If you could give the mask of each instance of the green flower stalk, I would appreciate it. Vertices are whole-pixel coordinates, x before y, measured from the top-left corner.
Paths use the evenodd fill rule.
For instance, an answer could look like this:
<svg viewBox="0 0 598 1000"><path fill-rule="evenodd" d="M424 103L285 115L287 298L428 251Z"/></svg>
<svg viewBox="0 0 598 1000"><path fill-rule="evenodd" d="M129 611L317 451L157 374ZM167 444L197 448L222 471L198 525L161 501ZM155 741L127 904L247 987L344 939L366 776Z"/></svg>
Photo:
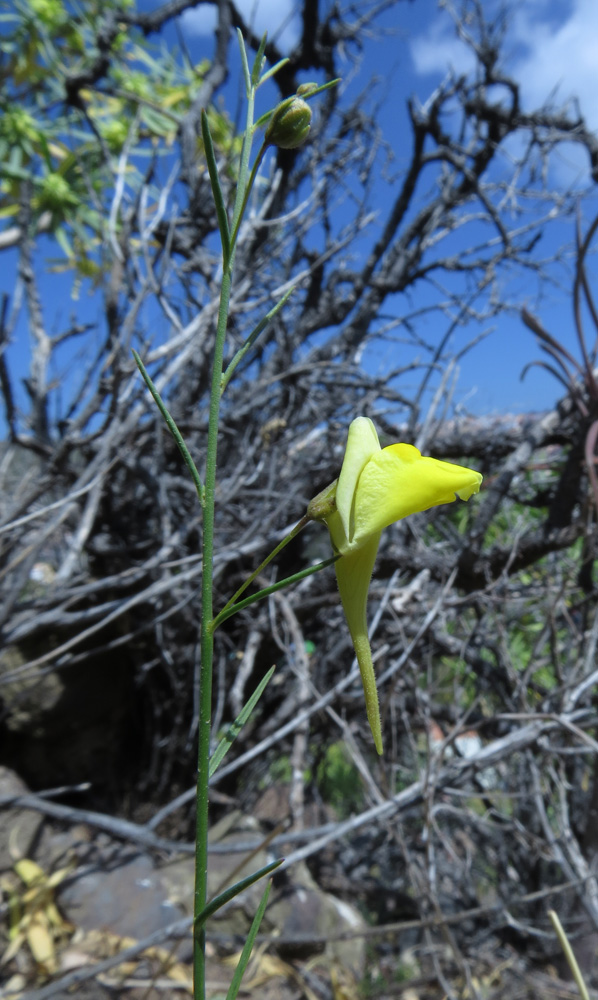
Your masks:
<svg viewBox="0 0 598 1000"><path fill-rule="evenodd" d="M424 456L412 445L400 443L381 448L375 426L369 418L358 417L350 425L344 460L338 481L316 497L308 507L308 517L327 523L334 551L341 555L335 566L341 600L358 661L364 689L367 715L377 752L383 753L379 704L367 628L367 595L382 531L385 527L411 514L459 499L466 500L479 491L483 476L474 470Z"/></svg>

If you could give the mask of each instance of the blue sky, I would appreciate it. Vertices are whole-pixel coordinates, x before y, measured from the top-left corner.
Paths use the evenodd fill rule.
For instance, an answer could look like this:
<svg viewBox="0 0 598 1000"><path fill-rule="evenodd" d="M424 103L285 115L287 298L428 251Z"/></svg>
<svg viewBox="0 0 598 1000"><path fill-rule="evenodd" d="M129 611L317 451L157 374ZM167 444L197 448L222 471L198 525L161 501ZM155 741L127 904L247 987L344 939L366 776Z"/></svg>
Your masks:
<svg viewBox="0 0 598 1000"><path fill-rule="evenodd" d="M520 82L524 108L533 109L548 101L557 105L577 102L589 126L598 130L598 2L594 0L527 0L510 5L505 41L506 71ZM423 103L451 67L460 73L474 68L472 52L456 35L448 1L418 0L397 5L380 18L358 64L348 59L341 70L348 93L360 92L373 73L379 74L378 95L389 94L380 119L389 142L395 149L397 170L402 163L401 132L407 127L404 109L407 98L416 95ZM519 376L526 364L541 356L534 338L515 314L508 314L483 327L491 330L487 338L460 362L459 391L455 398L477 413L538 410L551 406L560 394L560 387L545 370L532 368L522 383ZM554 271L561 287L543 288L542 297L532 276L520 274L506 291L541 317L545 325L578 357L579 349L572 321L570 270ZM293 0L240 0L239 7L258 33L265 31L278 38L282 52L297 39L301 26ZM587 156L576 147L567 146L551 162L552 181L564 187L587 184ZM215 21L213 8L200 7L181 18L187 41L209 55ZM398 364L397 348L378 346L364 362L369 369L383 371ZM547 255L565 242L573 242L573 226L570 219L543 241L542 252ZM471 324L454 342L455 350L481 331ZM487 17L505 8L500 0L484 0L483 7ZM424 324L422 334L428 339L434 339L434 330ZM586 215L598 210L598 203L592 199ZM590 324L586 331L590 344L594 341ZM382 203L389 193L380 192Z"/></svg>
<svg viewBox="0 0 598 1000"><path fill-rule="evenodd" d="M524 110L537 107L548 101L556 105L577 100L582 113L591 129L598 129L598 4L593 0L527 0L511 5L506 36L507 72L520 83ZM508 316L497 322L496 331L462 363L462 388L479 386L477 394L484 410L544 408L559 394L558 386L544 370L538 368L530 370L522 384L518 374L527 362L539 356L534 339L515 317ZM471 53L455 35L450 17L430 0L416 0L415 6L423 17L421 26L410 37L407 44L411 80L414 91L420 94L440 77L438 69L451 66L462 71L471 67ZM573 326L569 284L545 291L543 299L536 300L533 280L527 287L524 278L518 290L521 300L541 317L546 327L567 345L575 356L580 356ZM576 147L568 146L551 164L553 178L565 186L580 183L587 168L587 157ZM560 240L570 240L573 236L570 221L553 235ZM483 2L484 10L498 9L499 5ZM590 344L594 341L589 323L587 333ZM594 198L589 214L597 210ZM470 405L477 409L475 395Z"/></svg>
<svg viewBox="0 0 598 1000"><path fill-rule="evenodd" d="M416 0L400 4L380 19L364 49L360 63L348 58L341 68L346 95L361 92L373 73L378 74L375 97L388 96L380 116L385 135L395 152L394 170L399 172L409 155L408 138L402 148L405 125L405 101L414 94L424 102L451 66L462 72L472 63L469 51L456 37L450 15L434 0ZM556 105L575 98L591 127L598 130L598 2L594 0L527 0L513 5L506 36L507 71L522 83L523 102L530 108L551 99ZM560 394L558 384L542 369L532 369L523 384L518 377L525 364L540 356L534 339L515 314L493 321L490 335L461 361L459 388L455 398L473 412L486 414L538 410L551 406ZM577 356L579 352L574 334L569 293L570 278L563 273L561 287L552 287L539 300L535 283L529 276L519 276L510 288ZM239 6L258 31L278 35L283 51L297 36L300 26L291 0L240 0ZM75 311L81 317L81 304L68 301L67 283L39 271L49 331L62 328ZM180 18L186 44L194 61L212 53L213 8L202 6ZM585 164L576 149L568 148L550 165L554 179L565 186L585 181ZM382 372L410 359L400 356L400 347L381 344L371 350L365 362L368 370ZM24 375L27 352L27 331L24 318L9 357L13 371ZM4 253L0 288L14 291L14 254ZM554 245L573 239L572 222L554 229ZM456 350L480 331L471 324L454 342ZM432 340L439 332L422 320L422 336ZM390 193L381 189L377 193L381 209ZM484 0L485 12L500 8L493 0ZM156 6L153 0L140 0L140 7ZM166 38L176 45L176 33L170 30ZM232 84L229 93L232 103L237 97ZM86 308L93 311L92 301L88 299ZM596 200L588 212L598 209ZM594 341L588 326L590 344Z"/></svg>

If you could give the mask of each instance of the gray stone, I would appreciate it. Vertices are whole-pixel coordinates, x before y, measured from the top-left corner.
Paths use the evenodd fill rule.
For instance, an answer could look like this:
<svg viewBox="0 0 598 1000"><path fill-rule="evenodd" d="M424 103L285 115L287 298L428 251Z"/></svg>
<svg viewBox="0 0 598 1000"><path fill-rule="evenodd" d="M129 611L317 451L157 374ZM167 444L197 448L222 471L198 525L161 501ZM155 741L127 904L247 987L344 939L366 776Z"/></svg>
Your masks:
<svg viewBox="0 0 598 1000"><path fill-rule="evenodd" d="M184 916L180 907L168 898L161 877L148 856L140 855L127 863L112 870L99 870L87 873L69 883L60 893L60 905L70 921L83 930L99 929L108 931L119 936L141 939Z"/></svg>
<svg viewBox="0 0 598 1000"><path fill-rule="evenodd" d="M14 861L19 858L32 857L33 847L43 821L41 816L33 810L20 808L16 806L8 805L0 808L0 871L4 871L12 867ZM29 790L22 780L12 771L6 767L0 766L0 797L8 796L27 795Z"/></svg>

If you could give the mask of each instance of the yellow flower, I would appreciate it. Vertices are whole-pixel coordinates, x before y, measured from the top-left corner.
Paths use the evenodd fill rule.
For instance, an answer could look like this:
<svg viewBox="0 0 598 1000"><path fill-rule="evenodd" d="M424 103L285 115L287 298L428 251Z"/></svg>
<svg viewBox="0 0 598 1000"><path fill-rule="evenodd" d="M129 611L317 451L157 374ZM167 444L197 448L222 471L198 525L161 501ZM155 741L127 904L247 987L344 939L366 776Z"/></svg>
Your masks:
<svg viewBox="0 0 598 1000"><path fill-rule="evenodd" d="M309 505L308 514L315 519L324 520L329 528L333 547L341 556L335 564L340 595L358 661L364 688L367 715L377 751L382 754L382 737L377 690L367 630L366 608L369 585L382 531L385 527L406 516L459 498L466 500L479 490L482 478L479 473L464 467L422 456L413 445L395 444L382 449L373 423L369 418L358 417L350 425L345 455L335 494L330 487Z"/></svg>

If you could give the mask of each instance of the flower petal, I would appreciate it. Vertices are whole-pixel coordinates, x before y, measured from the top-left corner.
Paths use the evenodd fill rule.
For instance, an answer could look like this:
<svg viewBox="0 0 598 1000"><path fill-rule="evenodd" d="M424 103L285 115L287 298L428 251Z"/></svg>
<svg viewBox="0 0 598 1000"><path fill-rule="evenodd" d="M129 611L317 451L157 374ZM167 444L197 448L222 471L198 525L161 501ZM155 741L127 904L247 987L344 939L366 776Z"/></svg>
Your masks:
<svg viewBox="0 0 598 1000"><path fill-rule="evenodd" d="M416 447L406 444L395 444L383 449L379 453L373 454L363 469L356 488L353 517L354 529L351 539L354 545L362 543L369 535L379 532L385 527L410 514L426 510L434 506L454 501L457 496L465 500L478 491L483 477L472 469L422 456Z"/></svg>
<svg viewBox="0 0 598 1000"><path fill-rule="evenodd" d="M336 490L336 506L339 513L347 540L351 541L354 529L353 522L355 493L360 476L370 458L381 451L377 433L373 422L367 417L357 417L350 425L345 453L342 467Z"/></svg>
<svg viewBox="0 0 598 1000"><path fill-rule="evenodd" d="M366 614L368 591L380 537L380 532L371 536L361 547L342 556L335 564L336 574L343 608L355 650L363 683L367 715L377 752L381 755L383 751L381 726L376 682L368 635Z"/></svg>

